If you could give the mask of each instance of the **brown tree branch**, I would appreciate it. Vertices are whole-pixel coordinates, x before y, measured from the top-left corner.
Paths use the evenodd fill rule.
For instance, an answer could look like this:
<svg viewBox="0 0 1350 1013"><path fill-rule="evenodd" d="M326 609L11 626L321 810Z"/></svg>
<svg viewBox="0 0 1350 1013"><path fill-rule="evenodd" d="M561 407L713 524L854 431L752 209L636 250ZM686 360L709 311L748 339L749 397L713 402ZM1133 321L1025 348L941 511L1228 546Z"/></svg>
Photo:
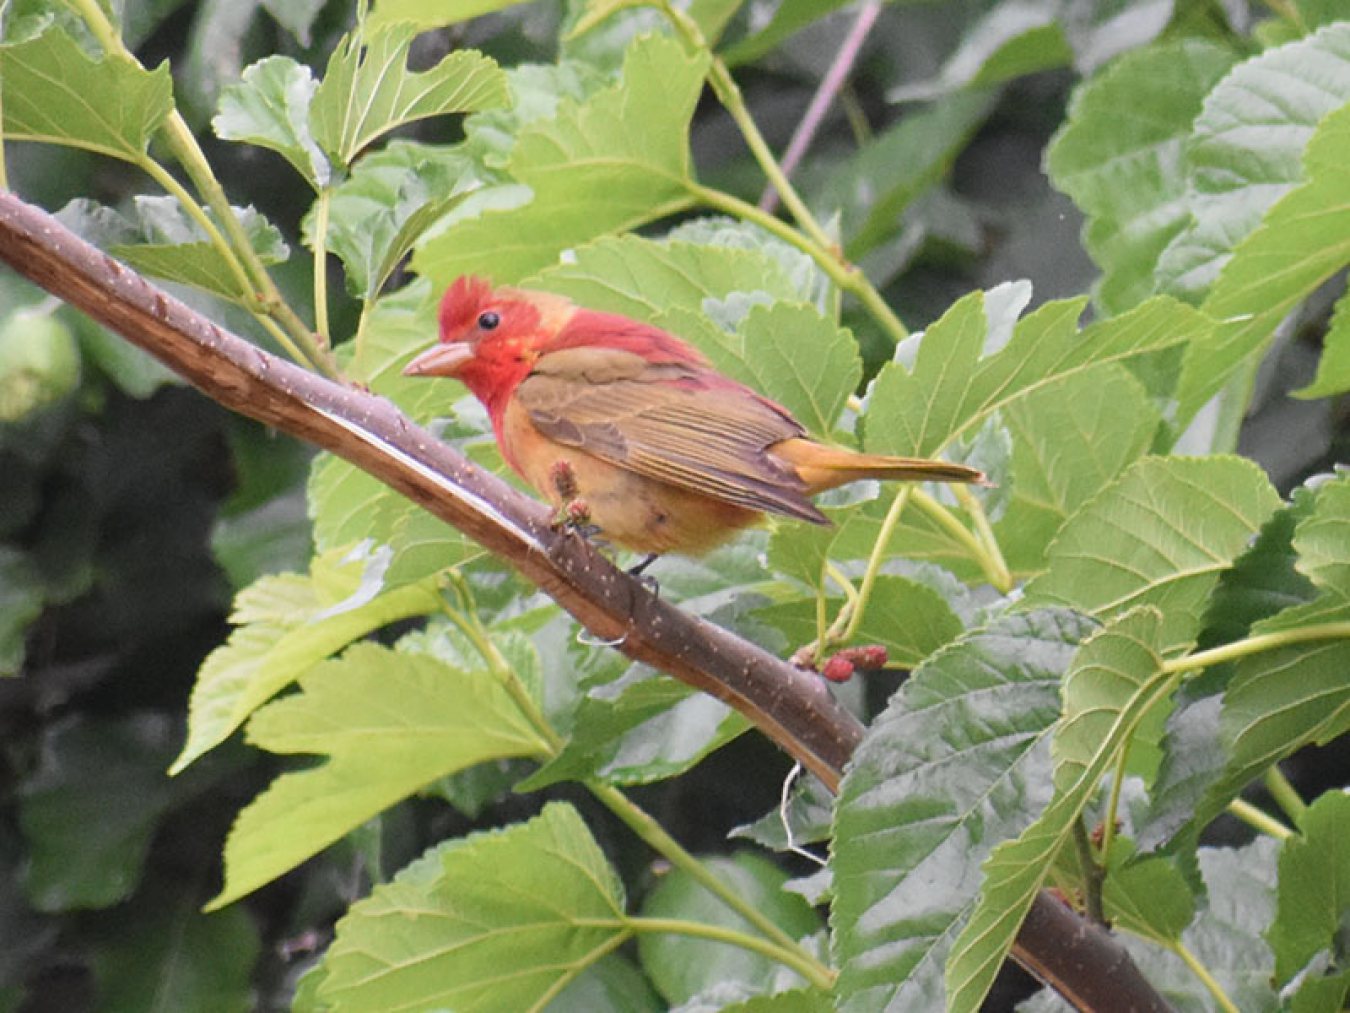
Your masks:
<svg viewBox="0 0 1350 1013"><path fill-rule="evenodd" d="M475 465L406 418L387 400L340 385L281 360L224 330L73 234L44 212L7 193L0 193L0 260L149 353L222 405L335 453L383 481L504 558L600 638L619 641L615 648L735 707L834 790L863 731L858 721L837 703L820 678L792 666L728 632L657 599L640 582L618 570L581 538L551 530L549 510ZM1014 949L1014 956L1084 1010L1109 1008L1091 997L1106 997L1112 1009L1163 1010L1167 1008L1113 938L1044 893L1038 899Z"/></svg>

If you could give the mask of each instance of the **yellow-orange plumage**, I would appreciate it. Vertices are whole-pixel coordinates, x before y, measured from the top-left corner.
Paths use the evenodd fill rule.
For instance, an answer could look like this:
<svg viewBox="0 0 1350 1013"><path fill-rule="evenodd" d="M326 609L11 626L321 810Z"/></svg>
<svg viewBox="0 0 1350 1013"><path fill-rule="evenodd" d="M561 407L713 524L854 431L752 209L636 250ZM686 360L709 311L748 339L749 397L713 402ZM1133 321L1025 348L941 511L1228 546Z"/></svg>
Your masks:
<svg viewBox="0 0 1350 1013"><path fill-rule="evenodd" d="M439 343L410 361L405 373L460 378L486 407L506 461L555 505L562 505L555 470L564 461L593 522L611 542L642 552L703 553L768 512L817 523L828 521L809 500L816 493L861 479L977 482L984 479L978 470L941 461L864 454L815 442L784 408L714 370L698 351L666 332L624 317L582 309L557 295L492 286L484 279L468 277L455 281L441 301Z"/></svg>

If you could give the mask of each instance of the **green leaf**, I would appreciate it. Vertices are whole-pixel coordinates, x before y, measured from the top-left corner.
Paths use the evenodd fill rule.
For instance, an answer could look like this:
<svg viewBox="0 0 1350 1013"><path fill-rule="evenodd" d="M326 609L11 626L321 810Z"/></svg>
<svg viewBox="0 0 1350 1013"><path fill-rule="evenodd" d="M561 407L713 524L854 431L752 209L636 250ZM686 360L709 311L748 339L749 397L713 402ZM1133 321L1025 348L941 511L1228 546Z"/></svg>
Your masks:
<svg viewBox="0 0 1350 1013"><path fill-rule="evenodd" d="M331 167L325 155L315 142L310 127L310 106L318 86L309 68L285 56L270 56L251 65L243 71L241 81L226 88L221 94L218 113L212 121L213 128L220 139L245 142L267 148L280 154L317 190L329 184L331 177Z"/></svg>
<svg viewBox="0 0 1350 1013"><path fill-rule="evenodd" d="M319 454L313 464L308 491L315 543L320 551L340 551L367 542L388 548L382 582L387 590L415 583L483 552L473 541L359 468L331 455ZM401 375L401 369L415 351L425 347L435 333L435 307L425 283L416 283L375 301L346 370L348 376L396 402L405 412L424 425L435 420L433 428L446 442L454 442L481 465L500 472L506 469L495 446L486 413L456 383L434 383Z"/></svg>
<svg viewBox="0 0 1350 1013"><path fill-rule="evenodd" d="M834 558L834 545L840 534L840 526L859 511L857 504L842 508L824 508L823 512L833 521L830 526L786 524L776 526L770 537L767 560L769 567L777 577L796 579L814 591L825 587L825 564ZM816 620L812 618L812 638L820 632L814 630Z"/></svg>
<svg viewBox="0 0 1350 1013"><path fill-rule="evenodd" d="M766 848L778 851L786 851L793 845L800 846L829 840L832 836L832 825L835 796L815 775L806 774L797 778L786 806L777 805L758 820L735 827L728 833L728 837L750 840Z"/></svg>
<svg viewBox="0 0 1350 1013"><path fill-rule="evenodd" d="M1298 570L1299 554L1294 545L1295 531L1312 513L1317 498L1310 487L1304 486L1295 490L1289 501L1267 519L1257 537L1223 574L1209 601L1203 620L1198 647L1208 648L1232 642L1245 637L1253 624L1291 606L1307 603L1316 597L1316 586Z"/></svg>
<svg viewBox="0 0 1350 1013"><path fill-rule="evenodd" d="M389 591L416 584L446 569L482 554L482 550L472 540L356 466L326 454L316 459L309 487L310 507L316 545L322 551L338 551L353 544L378 546L385 559L380 578L382 585Z"/></svg>
<svg viewBox="0 0 1350 1013"><path fill-rule="evenodd" d="M328 975L318 991L321 1001L352 1011L450 1008L466 1013L539 1008L583 969L617 947L628 935L621 884L578 813L565 803L552 803L527 823L442 844L357 902L338 924L336 937L323 962Z"/></svg>
<svg viewBox="0 0 1350 1013"><path fill-rule="evenodd" d="M414 256L414 269L443 287L462 273L483 273L498 283L512 283L554 262L560 252L602 235L626 231L689 206L691 171L687 132L707 67L707 57L688 57L677 42L655 34L637 39L626 52L622 80L580 102L562 101L555 120L530 123L519 136L508 160L509 175L532 192L529 202L503 210L480 210L488 205L469 200L449 228L421 246ZM487 190L481 200L490 201L495 191Z"/></svg>
<svg viewBox="0 0 1350 1013"><path fill-rule="evenodd" d="M834 958L840 969L837 993L842 1011L941 1008L942 970L951 937L974 903L977 885L969 870L1000 841L1024 829L1049 799L1050 787L1049 731L1059 714L1059 682L1079 640L1093 628L1087 619L1061 609L1000 617L984 630L972 632L925 663L897 693L857 750L840 789L832 861L836 894L832 912Z"/></svg>
<svg viewBox="0 0 1350 1013"><path fill-rule="evenodd" d="M91 720L74 714L50 726L42 738L37 768L20 788L19 820L30 846L22 882L30 905L42 911L60 911L108 907L129 897L137 887L151 839L166 811L202 785L171 781L163 774L179 732L163 715L141 713L115 719Z"/></svg>
<svg viewBox="0 0 1350 1013"><path fill-rule="evenodd" d="M505 170L517 139L525 126L540 121L551 121L557 116L559 104L565 99L579 104L612 81L594 65L578 60L561 60L555 64L521 64L504 70L511 99L507 107L473 113L464 120L465 140L463 150L486 168L498 172ZM494 182L507 182L504 177Z"/></svg>
<svg viewBox="0 0 1350 1013"><path fill-rule="evenodd" d="M25 656L25 637L29 625L41 614L45 597L41 580L26 554L8 546L0 545L0 676L10 676L19 672Z"/></svg>
<svg viewBox="0 0 1350 1013"><path fill-rule="evenodd" d="M640 970L625 957L612 954L590 965L572 980L547 1006L548 1013L662 1013L666 1008Z"/></svg>
<svg viewBox="0 0 1350 1013"><path fill-rule="evenodd" d="M366 31L371 33L396 25L400 22L412 22L419 32L458 23L512 6L516 0L375 0L373 9L366 19Z"/></svg>
<svg viewBox="0 0 1350 1013"><path fill-rule="evenodd" d="M264 576L301 568L314 552L303 495L297 492L279 497L250 510L219 518L211 530L210 551L236 592Z"/></svg>
<svg viewBox="0 0 1350 1013"><path fill-rule="evenodd" d="M984 579L983 571L971 559L969 547L926 512L909 502L904 506L894 532L881 550L884 559L888 555L901 556L908 560L939 566L963 580L974 582ZM834 539L828 546L829 557L835 561L868 559L882 537L882 528L898 490L892 490L845 513Z"/></svg>
<svg viewBox="0 0 1350 1013"><path fill-rule="evenodd" d="M846 255L855 262L897 231L903 214L913 201L947 174L952 163L993 108L990 96L984 93L962 93L950 96L926 109L908 114L895 125L861 146L851 158L831 170L821 190L810 201L814 206L840 215L839 233L844 237Z"/></svg>
<svg viewBox="0 0 1350 1013"><path fill-rule="evenodd" d="M623 678L592 690L580 701L570 739L560 754L516 787L529 792L560 781L596 778L617 785L644 784L680 774L749 728L749 721L723 703L676 680L641 669L633 669Z"/></svg>
<svg viewBox="0 0 1350 1013"><path fill-rule="evenodd" d="M1185 683L1177 694L1174 711L1167 720L1160 767L1152 791L1152 813L1137 835L1139 846L1151 851L1204 826L1196 821L1202 798L1223 773L1229 755L1220 735L1220 716L1223 695L1232 677L1232 666L1218 666ZM1256 539L1222 576L1207 605L1197 646L1206 649L1237 641L1248 635L1251 625L1288 607L1307 603L1317 595L1315 586L1294 568L1298 556L1291 545L1296 525L1310 514L1315 499L1307 487L1295 491L1291 504L1276 511L1264 524Z"/></svg>
<svg viewBox="0 0 1350 1013"><path fill-rule="evenodd" d="M1169 244L1158 262L1158 278L1161 288L1197 302L1217 279L1238 241L1258 227L1264 212L1303 178L1302 154L1320 119L1350 99L1350 24L1331 25L1310 37L1269 51L1239 65L1209 93L1185 151L1189 188L1185 199L1194 219Z"/></svg>
<svg viewBox="0 0 1350 1013"><path fill-rule="evenodd" d="M1274 870L1277 841L1262 835L1242 848L1200 848L1196 854L1203 884L1196 916L1180 937L1187 955L1214 979L1235 1008L1245 1011L1273 1011L1281 1008L1271 984L1273 960L1262 936L1268 929L1275 914ZM1119 937L1144 975L1175 1009L1200 1011L1214 1008L1214 996L1196 974L1194 968L1170 950L1123 933ZM1180 909L1176 898L1154 894L1143 899L1150 908Z"/></svg>
<svg viewBox="0 0 1350 1013"><path fill-rule="evenodd" d="M1344 1001L1348 986L1343 925L1350 910L1350 896L1346 889L1350 883L1350 797L1339 791L1329 791L1316 800L1299 819L1299 834L1285 841L1280 852L1277 913L1266 935L1275 954L1275 983L1283 988L1300 975L1311 975L1297 990L1299 995L1313 987L1332 988L1331 1002L1319 1008L1339 1009ZM1329 951L1331 964L1320 972L1330 977L1333 971L1337 972L1330 982L1319 981L1312 965L1321 954L1324 965Z"/></svg>
<svg viewBox="0 0 1350 1013"><path fill-rule="evenodd" d="M867 450L929 456L960 436L974 431L991 414L1066 377L1109 362L1124 361L1144 353L1199 339L1212 325L1197 312L1173 300L1154 297L1128 313L1077 330L1076 322L1085 307L1082 299L1047 303L1012 327L1023 300L1021 290L1005 286L987 293L977 292L960 300L923 335L912 372L893 362L884 367L874 383L865 420ZM1010 341L1004 336L1013 327Z"/></svg>
<svg viewBox="0 0 1350 1013"><path fill-rule="evenodd" d="M1066 793L1095 759L1100 746L1129 702L1142 692L1147 681L1155 675L1159 662L1156 649L1161 633L1160 614L1156 609L1141 607L1125 612L1119 619L1084 643L1063 683L1063 716L1053 738L1054 781L1057 792ZM1129 744L1132 758L1140 744L1137 736Z"/></svg>
<svg viewBox="0 0 1350 1013"><path fill-rule="evenodd" d="M1223 322L1211 337L1187 348L1177 394L1180 420L1188 420L1235 373L1246 357L1265 348L1278 324L1290 310L1350 261L1350 182L1342 170L1350 153L1350 107L1349 103L1323 119L1306 151L1308 182L1289 193L1271 208L1260 226L1237 245L1202 307L1208 315ZM1343 33L1350 52L1350 27ZM1347 51L1346 74L1350 78L1350 55Z"/></svg>
<svg viewBox="0 0 1350 1013"><path fill-rule="evenodd" d="M676 1006L719 984L743 985L756 990L772 990L779 965L769 957L725 943L666 932L642 932L638 939L638 951L643 967L665 1000ZM708 871L794 939L805 938L821 928L818 917L802 899L782 888L789 876L764 857L742 851L731 857L708 857L701 860ZM644 900L640 914L646 918L673 919L714 925L757 936L758 931L684 871L677 869L665 875ZM802 984L800 979L792 975L788 988Z"/></svg>
<svg viewBox="0 0 1350 1013"><path fill-rule="evenodd" d="M349 178L331 192L326 247L343 261L348 291L356 298L371 302L420 236L480 184L473 166L460 151L403 141L396 141L358 161ZM302 222L306 243L313 247L316 212L311 211Z"/></svg>
<svg viewBox="0 0 1350 1013"><path fill-rule="evenodd" d="M261 0L262 7L303 46L310 47L314 22L326 4L326 0Z"/></svg>
<svg viewBox="0 0 1350 1013"><path fill-rule="evenodd" d="M1046 568L1048 547L1066 520L1149 449L1161 418L1141 384L1122 366L1110 363L1061 380L1018 401L1001 414L1013 440L1011 501L994 528L1008 565L1016 572L1033 573Z"/></svg>
<svg viewBox="0 0 1350 1013"><path fill-rule="evenodd" d="M964 88L990 85L1028 74L1068 65L1073 57L1061 25L1059 5L1051 0L997 4L968 28L955 52L947 58L935 79L894 88L887 93L888 101L895 102L932 99Z"/></svg>
<svg viewBox="0 0 1350 1013"><path fill-rule="evenodd" d="M471 49L453 52L428 71L414 72L407 71L408 51L417 30L413 24L399 23L388 28L347 36L331 56L323 80L313 96L309 117L314 138L335 163L346 167L374 140L393 129L428 117L493 108L507 104L506 79L494 61Z"/></svg>
<svg viewBox="0 0 1350 1013"><path fill-rule="evenodd" d="M1221 745L1228 760L1224 773L1197 808L1196 820L1206 822L1266 768L1305 745L1326 743L1350 730L1350 688L1344 676L1350 661L1350 639L1343 634L1302 643L1293 641L1239 660L1224 700L1220 722ZM1336 596L1325 595L1308 605L1295 606L1252 626L1252 635L1291 633L1313 626L1350 623L1350 602Z"/></svg>
<svg viewBox="0 0 1350 1013"><path fill-rule="evenodd" d="M801 302L807 300L789 266L797 262L782 255L781 248L761 241L760 245L740 231L715 232L710 224L697 229L682 227L665 240L653 240L631 235L600 238L576 250L574 259L547 269L529 280L529 286L562 294L589 308L626 315L659 326L673 309L699 313L712 301L728 301L735 293L762 295L772 301ZM712 339L700 349L710 356L728 339L711 328L700 328L695 334L681 336L694 343L711 333Z"/></svg>
<svg viewBox="0 0 1350 1013"><path fill-rule="evenodd" d="M721 215L709 215L684 220L667 232L663 240L668 244L687 243L702 247L725 248L759 253L777 265L778 272L785 276L794 295L788 301L807 302L832 319L836 314L837 289L817 263L803 251L751 222Z"/></svg>
<svg viewBox="0 0 1350 1013"><path fill-rule="evenodd" d="M1027 604L1066 604L1105 619L1141 603L1155 604L1165 615L1160 641L1166 652L1195 640L1208 596L1221 576L1280 502L1263 471L1249 460L1233 457L1183 458L1142 458L1068 520L1049 549L1049 568L1026 587Z"/></svg>
<svg viewBox="0 0 1350 1013"><path fill-rule="evenodd" d="M279 876L403 798L452 772L489 760L543 754L548 748L501 686L484 671L469 672L453 668L429 657L400 654L373 644L359 644L300 678L301 693L269 704L250 719L246 735L252 744L275 753L325 754L326 763L282 776L240 813L225 844L225 886L210 906L218 909Z"/></svg>
<svg viewBox="0 0 1350 1013"><path fill-rule="evenodd" d="M846 4L848 0L775 0L766 7L769 15L765 24L758 15L755 24L763 24L756 31L725 49L722 55L725 61L731 66L752 62L773 50L797 32Z"/></svg>
<svg viewBox="0 0 1350 1013"><path fill-rule="evenodd" d="M413 583L383 594L372 594L365 559L317 556L310 575L285 574L263 578L237 595L231 623L236 627L225 644L218 647L203 661L190 699L187 741L169 771L176 774L228 737L253 711L312 667L351 642L390 623L435 611L439 605L434 587ZM325 579L322 569L336 566L336 574Z"/></svg>
<svg viewBox="0 0 1350 1013"><path fill-rule="evenodd" d="M1350 390L1350 292L1346 292L1338 299L1329 326L1323 338L1323 349L1315 380L1310 384L1294 392L1294 396L1301 398L1329 397Z"/></svg>
<svg viewBox="0 0 1350 1013"><path fill-rule="evenodd" d="M912 668L962 633L962 624L942 596L932 588L900 576L883 574L877 577L861 624L854 637L854 643L886 646L890 665ZM768 606L755 611L756 617L781 630L793 647L809 643L817 637L815 599L802 599ZM827 599L826 615L835 616L843 604L843 599Z"/></svg>
<svg viewBox="0 0 1350 1013"><path fill-rule="evenodd" d="M149 72L130 60L107 58L96 61L88 57L69 35L54 29L18 45L0 46L0 78L4 79L3 133L6 139L70 145L132 162L142 162L150 139L173 109L172 82L167 62Z"/></svg>
<svg viewBox="0 0 1350 1013"><path fill-rule="evenodd" d="M998 845L984 864L984 881L976 906L954 943L945 976L949 1011L977 1010L1051 866L1102 778L1143 718L1167 698L1174 681L1161 677L1160 645L1156 639L1140 648L1140 639L1160 631L1163 617L1152 606L1142 606L1108 623L1078 650L1070 672L1087 665L1116 669L1119 678L1140 687L1114 715L1091 758L1073 782L1057 792L1052 802L1018 837Z"/></svg>
<svg viewBox="0 0 1350 1013"><path fill-rule="evenodd" d="M724 1013L833 1013L835 1006L830 993L817 989L793 989L771 994L754 996L717 1007ZM707 998L708 1002L718 1002L722 996L722 991L715 988ZM700 1000L696 998L690 1003L696 1003Z"/></svg>
<svg viewBox="0 0 1350 1013"><path fill-rule="evenodd" d="M135 204L141 230L147 241L133 244L118 243L108 247L108 251L142 273L191 286L243 305L256 303L256 295L235 272L232 264L208 238L197 222L189 217L174 198L137 196ZM260 260L267 265L282 263L289 257L289 250L278 229L251 207L232 209Z"/></svg>
<svg viewBox="0 0 1350 1013"><path fill-rule="evenodd" d="M1315 492L1311 514L1299 521L1291 545L1298 555L1297 569L1318 587L1345 600L1350 600L1350 471L1340 471L1336 478L1319 485Z"/></svg>
<svg viewBox="0 0 1350 1013"><path fill-rule="evenodd" d="M252 977L262 948L251 913L240 907L203 916L197 909L194 897L171 893L162 886L124 911L115 922L104 922L93 932L92 965L101 1009L155 1011L178 1010L236 1010L250 1008L257 998Z"/></svg>
<svg viewBox="0 0 1350 1013"><path fill-rule="evenodd" d="M855 341L847 330L832 325L811 306L779 302L772 305L752 304L732 336L723 331L696 343L707 353L716 368L785 406L810 432L827 438L862 377L862 364ZM663 317L678 334L695 334L702 328L688 314L670 310Z"/></svg>
<svg viewBox="0 0 1350 1013"><path fill-rule="evenodd" d="M1088 219L1083 234L1085 247L1103 272L1096 289L1096 302L1110 314L1123 312L1155 292L1154 274L1159 258L1169 242L1191 222L1183 151L1204 97L1236 61L1231 49L1194 37L1130 51L1075 89L1065 122L1047 148L1046 169L1054 185L1073 199Z"/></svg>
<svg viewBox="0 0 1350 1013"><path fill-rule="evenodd" d="M1195 916L1196 900L1185 876L1172 861L1161 857L1133 860L1131 853L1134 847L1128 842L1117 837L1109 873L1103 887L1103 903L1111 925L1167 946L1176 945Z"/></svg>

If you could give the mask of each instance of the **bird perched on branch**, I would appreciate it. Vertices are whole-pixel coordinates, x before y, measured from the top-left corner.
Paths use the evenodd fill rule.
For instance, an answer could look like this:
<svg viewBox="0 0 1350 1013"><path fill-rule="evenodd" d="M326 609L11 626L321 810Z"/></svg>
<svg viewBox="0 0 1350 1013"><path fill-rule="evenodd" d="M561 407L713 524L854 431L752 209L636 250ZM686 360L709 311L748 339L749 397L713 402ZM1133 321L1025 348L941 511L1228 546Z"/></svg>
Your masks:
<svg viewBox="0 0 1350 1013"><path fill-rule="evenodd" d="M456 377L485 405L506 462L565 515L594 524L608 541L639 552L701 554L768 513L821 524L830 522L810 501L811 495L861 479L981 482L985 476L976 469L941 461L860 453L814 441L785 408L715 370L698 350L667 332L622 316L588 310L554 294L491 285L486 279L466 275L453 282L440 303L440 341L407 363L405 375Z"/></svg>

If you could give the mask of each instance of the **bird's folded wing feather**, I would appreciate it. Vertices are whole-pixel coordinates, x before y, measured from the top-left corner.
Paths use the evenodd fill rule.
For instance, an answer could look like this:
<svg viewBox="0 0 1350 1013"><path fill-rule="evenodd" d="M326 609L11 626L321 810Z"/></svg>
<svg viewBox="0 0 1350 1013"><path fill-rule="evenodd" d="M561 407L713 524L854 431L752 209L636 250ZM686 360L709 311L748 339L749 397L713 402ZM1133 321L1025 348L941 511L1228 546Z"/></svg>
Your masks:
<svg viewBox="0 0 1350 1013"><path fill-rule="evenodd" d="M806 499L804 484L790 466L766 451L773 444L802 435L803 428L780 409L741 386L698 367L680 363L655 363L629 351L588 347L553 352L541 357L514 397L543 435L644 475L730 503L822 523L827 519Z"/></svg>

